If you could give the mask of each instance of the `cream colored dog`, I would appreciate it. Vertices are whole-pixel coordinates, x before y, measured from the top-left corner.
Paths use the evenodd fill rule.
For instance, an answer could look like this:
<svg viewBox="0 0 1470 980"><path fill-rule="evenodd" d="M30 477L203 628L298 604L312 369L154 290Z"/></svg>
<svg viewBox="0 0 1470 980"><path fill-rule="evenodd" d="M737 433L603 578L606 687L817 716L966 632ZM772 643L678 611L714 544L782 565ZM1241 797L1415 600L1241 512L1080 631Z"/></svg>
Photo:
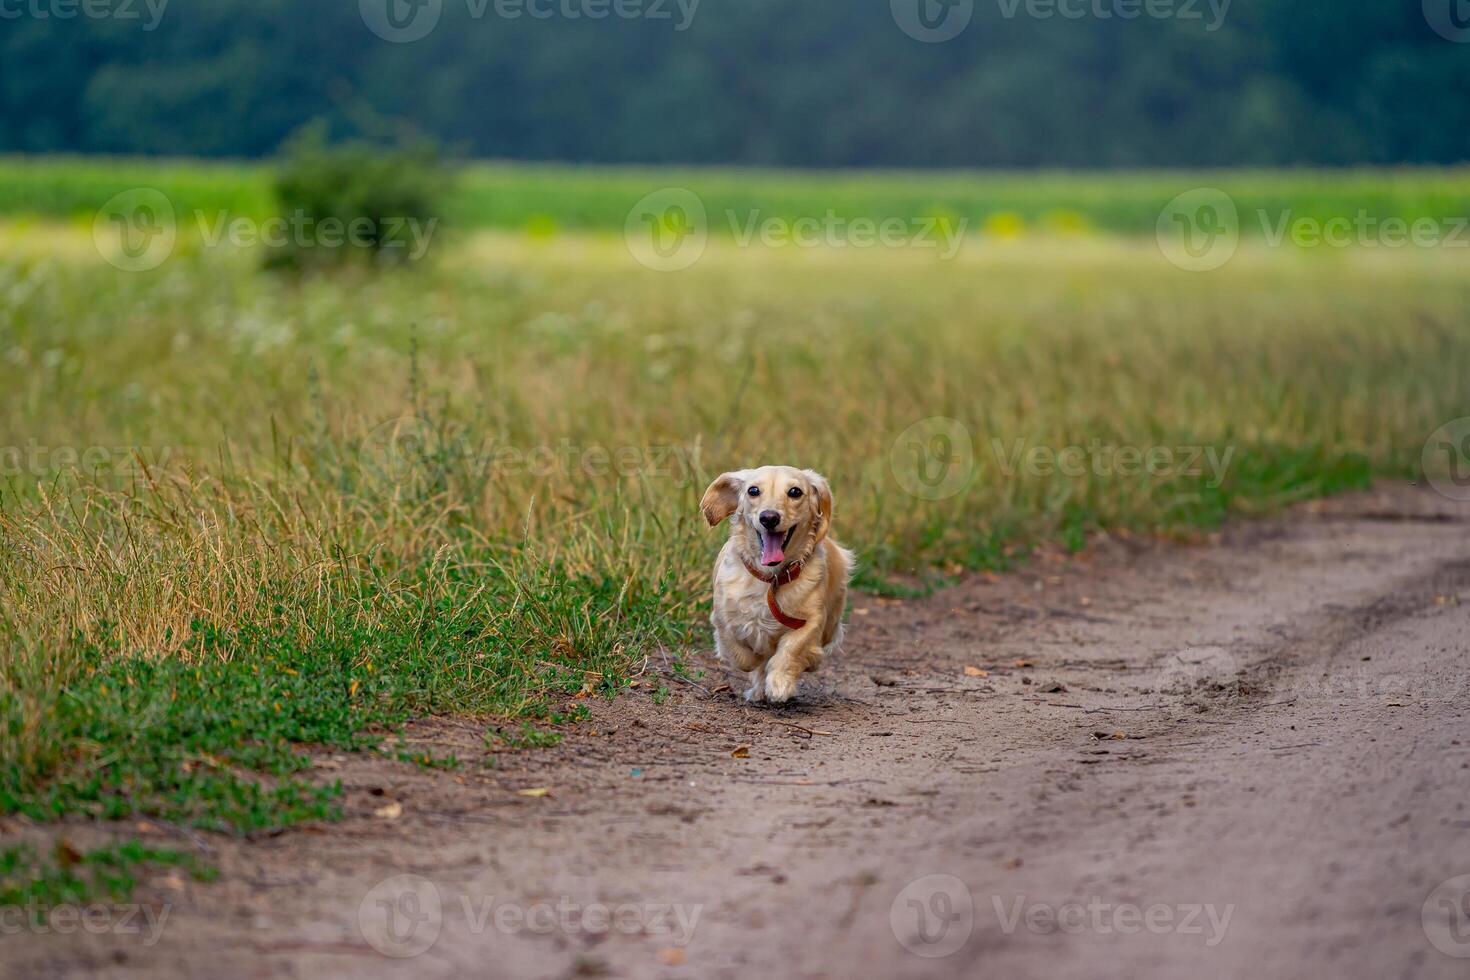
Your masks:
<svg viewBox="0 0 1470 980"><path fill-rule="evenodd" d="M737 668L751 673L751 685L744 695L750 701L786 702L796 693L802 673L818 669L825 654L835 653L841 645L847 588L854 565L854 556L829 536L832 520L832 495L826 480L815 472L783 466L770 466L721 474L706 490L700 508L711 527L729 519L730 535L715 563L712 622L719 656Z"/></svg>

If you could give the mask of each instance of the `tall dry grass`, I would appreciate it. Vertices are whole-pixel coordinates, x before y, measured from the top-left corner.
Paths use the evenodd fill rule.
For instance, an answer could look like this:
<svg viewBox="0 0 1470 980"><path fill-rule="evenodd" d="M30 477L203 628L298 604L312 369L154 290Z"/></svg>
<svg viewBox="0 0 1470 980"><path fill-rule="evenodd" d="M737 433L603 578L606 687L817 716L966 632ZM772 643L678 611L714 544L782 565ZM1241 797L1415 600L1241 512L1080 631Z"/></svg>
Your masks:
<svg viewBox="0 0 1470 980"><path fill-rule="evenodd" d="M473 614L475 651L447 708L515 713L532 705L571 668L611 674L670 624L696 623L715 534L701 525L695 504L706 481L725 468L786 461L825 471L837 491L837 532L863 555L867 585L934 567L990 567L1042 537L1077 543L1095 528L1178 531L1360 484L1372 473L1412 473L1428 432L1470 407L1469 286L1454 255L1419 252L1314 254L1246 247L1227 268L1203 276L1171 268L1151 245L1093 240L971 248L949 264L924 251L750 250L716 242L693 269L665 275L638 267L618 241L588 236L541 241L486 235L461 240L439 266L382 276L282 279L259 273L249 255L185 248L155 273L127 274L103 266L65 232L13 235L0 271L0 442L7 470L0 496L0 760L33 772L75 748L48 744L48 724L67 685L102 656L241 656L249 644L190 644L201 630L267 629L304 643ZM1224 474L1007 472L1006 454L1021 447L1211 448L1232 453ZM931 416L957 420L969 431L975 462L958 494L937 500L915 495L893 454L900 432Z"/></svg>

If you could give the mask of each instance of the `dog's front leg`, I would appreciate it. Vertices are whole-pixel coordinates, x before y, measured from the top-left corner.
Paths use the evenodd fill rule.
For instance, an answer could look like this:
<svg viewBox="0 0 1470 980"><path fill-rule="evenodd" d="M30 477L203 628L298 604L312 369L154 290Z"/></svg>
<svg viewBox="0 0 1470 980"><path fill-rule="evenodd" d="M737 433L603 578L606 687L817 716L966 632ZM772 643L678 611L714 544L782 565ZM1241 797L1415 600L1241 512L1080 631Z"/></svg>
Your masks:
<svg viewBox="0 0 1470 980"><path fill-rule="evenodd" d="M768 663L756 657L756 664L750 675L750 685L744 693L745 700L751 703L759 703L765 700L766 668Z"/></svg>
<svg viewBox="0 0 1470 980"><path fill-rule="evenodd" d="M744 693L745 700L753 702L764 700L765 662L760 655L725 629L717 628L715 634L717 653L720 658L740 670L751 673L751 685Z"/></svg>
<svg viewBox="0 0 1470 980"><path fill-rule="evenodd" d="M818 645L820 622L814 619L800 629L791 631L781 638L775 654L766 666L765 690L768 699L774 703L783 703L795 695L801 674L814 667L820 661L821 651Z"/></svg>

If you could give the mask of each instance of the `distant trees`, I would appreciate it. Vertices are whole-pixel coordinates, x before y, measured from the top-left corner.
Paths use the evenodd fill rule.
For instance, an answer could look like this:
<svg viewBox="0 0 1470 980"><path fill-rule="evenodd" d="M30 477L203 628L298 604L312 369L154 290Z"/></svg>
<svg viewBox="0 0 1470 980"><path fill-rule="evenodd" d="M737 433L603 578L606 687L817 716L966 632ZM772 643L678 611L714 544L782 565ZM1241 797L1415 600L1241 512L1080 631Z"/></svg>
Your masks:
<svg viewBox="0 0 1470 980"><path fill-rule="evenodd" d="M612 162L736 163L798 166L1166 166L1456 162L1470 156L1470 47L1432 28L1421 0L1341 0L1328 4L1255 0L971 0L973 19L951 41L924 44L903 32L888 0L420 0L152 0L96 0L91 17L60 0L0 0L0 152L72 151L223 156L266 156L303 122L321 117L339 136L360 133L366 120L395 116L470 156ZM402 43L383 39L420 16L438 17L424 37ZM932 17L947 10L939 0L910 0ZM376 3L388 16L371 28Z"/></svg>

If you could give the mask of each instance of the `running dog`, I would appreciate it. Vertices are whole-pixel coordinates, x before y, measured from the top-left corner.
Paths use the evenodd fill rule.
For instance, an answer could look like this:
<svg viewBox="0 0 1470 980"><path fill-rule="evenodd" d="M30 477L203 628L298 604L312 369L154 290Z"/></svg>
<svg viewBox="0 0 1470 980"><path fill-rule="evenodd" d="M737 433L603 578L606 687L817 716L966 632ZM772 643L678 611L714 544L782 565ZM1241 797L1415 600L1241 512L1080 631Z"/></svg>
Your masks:
<svg viewBox="0 0 1470 980"><path fill-rule="evenodd" d="M714 599L712 617L718 655L731 665L751 675L746 701L783 703L795 695L802 674L819 668L824 656L838 652L844 636L843 615L855 557L830 536L833 506L832 494L826 479L813 471L784 466L768 466L722 474L706 490L700 507L711 528L728 520L730 534L716 561L713 576Z"/></svg>

